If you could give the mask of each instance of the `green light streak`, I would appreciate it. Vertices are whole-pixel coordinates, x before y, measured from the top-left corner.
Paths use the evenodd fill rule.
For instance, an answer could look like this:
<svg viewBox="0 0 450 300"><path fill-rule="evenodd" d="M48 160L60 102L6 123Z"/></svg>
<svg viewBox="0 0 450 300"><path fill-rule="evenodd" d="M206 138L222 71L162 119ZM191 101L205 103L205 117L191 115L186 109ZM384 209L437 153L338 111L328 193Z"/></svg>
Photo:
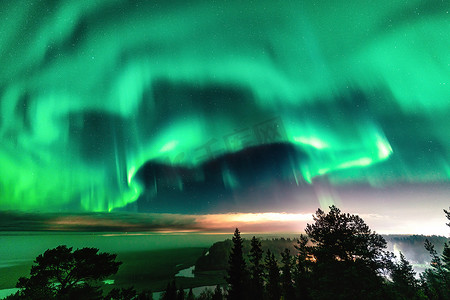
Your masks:
<svg viewBox="0 0 450 300"><path fill-rule="evenodd" d="M127 180L128 184L129 186L131 182L131 181L134 176L136 172L136 169L133 165L128 172Z"/></svg>
<svg viewBox="0 0 450 300"><path fill-rule="evenodd" d="M389 143L387 143L387 141L379 137L378 136L376 143L376 145L378 149L378 157L380 160L384 160L388 158L392 153L393 152L391 147Z"/></svg>
<svg viewBox="0 0 450 300"><path fill-rule="evenodd" d="M353 161L349 161L344 163L339 164L337 167L337 169L345 169L355 167L362 167L370 165L374 162L373 161L371 158L364 157Z"/></svg>
<svg viewBox="0 0 450 300"><path fill-rule="evenodd" d="M160 149L159 153L160 152L165 152L169 151L174 150L177 145L178 145L178 141L171 141L167 143Z"/></svg>
<svg viewBox="0 0 450 300"><path fill-rule="evenodd" d="M323 149L329 147L326 143L320 140L319 138L315 137L293 137L294 141L298 143L311 146L317 149Z"/></svg>

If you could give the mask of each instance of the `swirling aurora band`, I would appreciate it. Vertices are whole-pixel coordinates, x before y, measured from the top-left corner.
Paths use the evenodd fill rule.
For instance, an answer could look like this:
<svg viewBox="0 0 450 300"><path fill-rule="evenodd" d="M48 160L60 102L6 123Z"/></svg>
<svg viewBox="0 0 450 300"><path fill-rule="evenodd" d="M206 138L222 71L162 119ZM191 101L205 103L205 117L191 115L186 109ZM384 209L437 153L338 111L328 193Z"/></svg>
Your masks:
<svg viewBox="0 0 450 300"><path fill-rule="evenodd" d="M450 106L449 76L450 46L448 19L449 3L439 1L395 1L390 4L366 1L329 2L301 1L285 3L262 1L257 6L233 1L220 4L202 0L189 5L162 1L5 1L0 4L0 15L3 22L0 41L0 209L110 211L136 201L144 188L133 177L148 160L194 168L212 158L211 148L216 155L238 152L249 145L241 134L246 132L252 146L264 143L253 136L255 126L275 118L284 130L277 142L290 143L307 155L307 160L290 166L297 184L313 184L315 178L326 177L332 185L367 184L376 187L391 186L400 183L448 183L450 177L448 125ZM238 138L227 144L227 137L238 133ZM233 185L240 185L224 171Z"/></svg>

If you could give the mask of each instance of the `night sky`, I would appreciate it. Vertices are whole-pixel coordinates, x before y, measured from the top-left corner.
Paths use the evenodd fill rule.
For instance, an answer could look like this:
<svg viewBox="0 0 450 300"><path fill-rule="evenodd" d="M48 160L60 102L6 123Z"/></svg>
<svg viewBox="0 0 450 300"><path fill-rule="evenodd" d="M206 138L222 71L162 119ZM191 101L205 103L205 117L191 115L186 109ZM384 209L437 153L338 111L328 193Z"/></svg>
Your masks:
<svg viewBox="0 0 450 300"><path fill-rule="evenodd" d="M450 3L446 1L264 1L252 2L103 0L99 1L28 0L24 1L1 1L0 9L0 213L7 214L66 214L88 214L90 218L98 213L125 214L140 212L154 217L159 213L170 213L174 220L214 214L225 216L231 213L281 213L285 216L310 215L316 208L336 204L344 210L365 215L379 231L445 233L445 220L442 209L450 206Z"/></svg>

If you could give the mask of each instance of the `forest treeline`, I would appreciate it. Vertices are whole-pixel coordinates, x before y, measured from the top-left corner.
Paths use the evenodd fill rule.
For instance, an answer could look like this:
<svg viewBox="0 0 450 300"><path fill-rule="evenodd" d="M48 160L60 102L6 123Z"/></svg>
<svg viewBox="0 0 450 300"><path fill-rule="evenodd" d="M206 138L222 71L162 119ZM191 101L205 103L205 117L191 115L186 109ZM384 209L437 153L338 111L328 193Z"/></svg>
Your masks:
<svg viewBox="0 0 450 300"><path fill-rule="evenodd" d="M315 215L313 224L308 224L303 235L296 241L294 254L287 247L281 254L280 260L270 250L264 251L259 240L253 236L248 262L243 257L243 241L237 228L234 234L228 269L228 299L350 299L450 299L450 244L444 243L443 251L440 256L429 239L423 244L431 259L430 268L417 276L411 265L402 253L397 257L387 249L387 242L382 236L372 232L362 219L355 215L343 213L333 205L328 214L319 209ZM449 211L444 211L450 221Z"/></svg>
<svg viewBox="0 0 450 300"><path fill-rule="evenodd" d="M195 272L199 274L203 272L227 270L228 266L228 259L234 244L231 239L227 239L227 240L214 243L209 249L209 250L197 259L195 266ZM276 257L279 261L281 258L281 254L285 249L289 249L291 253L295 252L296 239L287 238L279 237L281 238L261 239L260 238L261 246L264 252L270 251L275 254ZM251 247L251 240L247 239L243 239L243 254L247 264L249 261Z"/></svg>
<svg viewBox="0 0 450 300"><path fill-rule="evenodd" d="M448 242L448 238L441 236L407 235L382 235L386 241L389 250L392 251L400 249L402 253L411 263L423 265L429 264L431 259L429 253L424 246L426 239L434 245L438 253L443 253L444 243ZM202 272L226 270L228 266L228 258L234 243L229 239L226 240L217 242L212 245L206 253L199 257L195 265L195 272L201 274ZM281 253L287 248L292 253L296 253L296 239L279 237L273 238L259 239L262 245L263 252L269 250L274 254L278 261L281 261ZM243 248L244 258L248 264L251 245L251 240L247 239L243 239Z"/></svg>
<svg viewBox="0 0 450 300"><path fill-rule="evenodd" d="M397 257L387 249L387 243L385 239L371 230L359 216L341 212L337 207L331 205L329 214L318 208L313 218L314 222L306 227L305 234L294 240L287 239L265 240L265 247L255 236L249 241L244 241L236 227L232 240L214 244L210 249L210 254L201 256L196 265L200 271L209 271L219 267L226 269L226 283L221 288L218 284L214 290L206 290L196 297L190 289L187 293L173 281L169 282L166 289L161 296L163 300L224 299L235 300L248 299L252 300L341 299L407 299L450 300L450 245L445 242L441 255L430 240L425 240L424 247L430 257L430 267L417 276L411 265L402 253ZM17 284L18 292L5 299L95 299L122 300L153 299L153 293L146 291L138 292L133 288L112 289L105 296L99 283L117 272L121 263L116 261L116 254L100 253L94 248L74 249L60 246L37 257L28 278L22 277ZM212 261L223 255L229 256L225 263ZM445 210L446 217L450 222L450 212Z"/></svg>

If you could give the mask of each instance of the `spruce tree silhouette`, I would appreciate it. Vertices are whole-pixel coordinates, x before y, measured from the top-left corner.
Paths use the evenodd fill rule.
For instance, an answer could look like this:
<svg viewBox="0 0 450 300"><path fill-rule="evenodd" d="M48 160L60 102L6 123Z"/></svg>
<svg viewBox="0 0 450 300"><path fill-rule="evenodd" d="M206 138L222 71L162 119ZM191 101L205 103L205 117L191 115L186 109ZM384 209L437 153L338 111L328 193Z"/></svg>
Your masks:
<svg viewBox="0 0 450 300"><path fill-rule="evenodd" d="M232 300L240 300L247 299L247 295L246 282L248 278L246 265L245 261L243 257L243 241L240 235L238 228L236 228L232 239L233 245L229 258L229 267L227 271L228 275L226 279L229 285L228 294L227 299Z"/></svg>
<svg viewBox="0 0 450 300"><path fill-rule="evenodd" d="M128 288L120 288L122 289L115 288L110 291L104 299L107 300L130 300L139 299L140 295L137 294L136 290L132 287Z"/></svg>
<svg viewBox="0 0 450 300"><path fill-rule="evenodd" d="M289 249L286 248L284 252L281 253L283 266L282 267L281 280L281 284L283 299L288 300L294 300L295 298L295 294L292 277L292 269L293 263L292 261L293 259L290 253Z"/></svg>
<svg viewBox="0 0 450 300"><path fill-rule="evenodd" d="M277 261L273 253L272 254L269 249L266 254L265 261L265 266L267 270L266 279L266 290L267 296L269 300L279 300L281 296L280 281L280 272Z"/></svg>
<svg viewBox="0 0 450 300"><path fill-rule="evenodd" d="M190 288L188 294L186 298L188 300L194 300L195 298L193 294L193 292L192 288Z"/></svg>
<svg viewBox="0 0 450 300"><path fill-rule="evenodd" d="M448 211L444 209L444 213L446 214L446 218L450 221L450 206ZM448 223L445 224L450 227L450 222Z"/></svg>
<svg viewBox="0 0 450 300"><path fill-rule="evenodd" d="M223 300L223 293L221 287L218 285L216 285L216 287L214 291L214 294L212 296L212 300Z"/></svg>
<svg viewBox="0 0 450 300"><path fill-rule="evenodd" d="M168 282L165 292L162 295L161 299L164 300L177 300L177 291L175 282L174 280L170 282Z"/></svg>
<svg viewBox="0 0 450 300"><path fill-rule="evenodd" d="M431 264L430 264L432 268L426 270L420 277L426 282L427 292L426 290L427 296L431 299L450 299L450 267L448 259L450 256L450 248L446 242L444 248L442 259L439 255L435 249L434 245L427 239L424 245L426 249L430 254L431 258Z"/></svg>
<svg viewBox="0 0 450 300"><path fill-rule="evenodd" d="M426 238L424 245L425 248L429 253L431 257L431 268L426 270L420 276L421 285L424 292L429 299L450 299L450 245L446 242L444 245L442 256L440 257L435 249L434 245ZM447 219L450 221L450 211L443 209ZM450 222L445 224L450 227Z"/></svg>
<svg viewBox="0 0 450 300"><path fill-rule="evenodd" d="M185 298L185 294L184 290L181 285L180 286L177 293L177 300L184 300Z"/></svg>
<svg viewBox="0 0 450 300"><path fill-rule="evenodd" d="M249 299L259 300L263 298L264 282L264 265L262 259L263 255L263 251L261 245L261 243L254 235L251 241L251 246L249 258L250 262L250 286Z"/></svg>
<svg viewBox="0 0 450 300"><path fill-rule="evenodd" d="M391 273L392 284L396 300L397 299L418 299L418 291L417 287L418 285L418 281L415 277L416 274L411 265L400 251L400 260L394 264Z"/></svg>
<svg viewBox="0 0 450 300"><path fill-rule="evenodd" d="M311 255L309 252L308 241L308 237L302 234L294 246L297 251L296 262L294 272L295 290L297 297L303 300L310 299L310 292L311 284L310 282L312 266Z"/></svg>

